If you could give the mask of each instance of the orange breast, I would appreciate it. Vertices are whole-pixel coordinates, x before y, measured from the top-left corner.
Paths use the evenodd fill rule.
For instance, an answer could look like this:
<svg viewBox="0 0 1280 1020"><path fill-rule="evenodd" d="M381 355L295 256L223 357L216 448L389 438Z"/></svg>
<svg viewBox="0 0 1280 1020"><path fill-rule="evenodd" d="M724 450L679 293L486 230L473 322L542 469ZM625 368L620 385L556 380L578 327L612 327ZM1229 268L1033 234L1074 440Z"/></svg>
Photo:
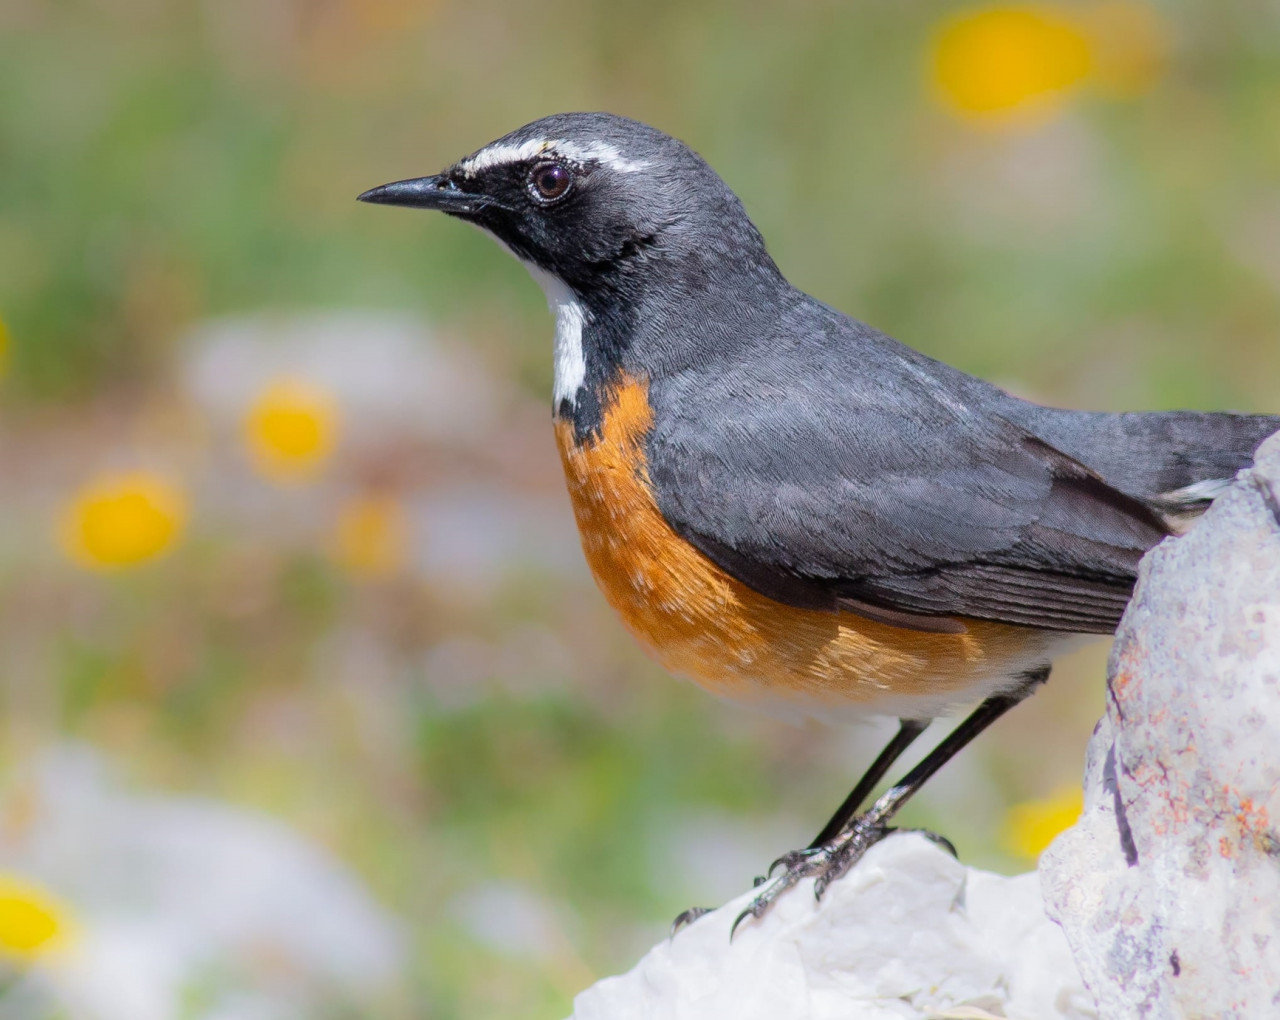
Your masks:
<svg viewBox="0 0 1280 1020"><path fill-rule="evenodd" d="M570 421L556 421L557 438L584 550L596 581L631 633L670 671L690 677L715 693L798 714L876 713L929 716L1007 685L1012 676L1044 660L1047 638L1034 630L970 620L963 634L924 633L892 627L853 614L797 609L772 601L731 577L673 531L661 514L651 489L643 440L653 420L645 383L625 378L609 393L598 438L578 446Z"/></svg>

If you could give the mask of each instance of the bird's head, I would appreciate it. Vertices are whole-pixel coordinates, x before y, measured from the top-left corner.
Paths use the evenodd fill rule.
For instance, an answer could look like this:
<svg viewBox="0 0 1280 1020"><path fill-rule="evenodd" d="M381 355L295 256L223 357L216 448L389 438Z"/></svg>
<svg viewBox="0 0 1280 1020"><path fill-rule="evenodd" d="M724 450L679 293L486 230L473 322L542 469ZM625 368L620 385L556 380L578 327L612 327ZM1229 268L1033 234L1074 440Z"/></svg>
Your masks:
<svg viewBox="0 0 1280 1020"><path fill-rule="evenodd" d="M621 370L649 378L700 359L707 349L727 349L760 331L741 328L750 316L771 314L777 289L786 285L737 197L706 162L680 141L639 122L603 113L570 113L541 118L497 140L435 175L387 184L360 195L362 201L439 210L485 229L517 256L543 288L556 319L554 405L557 415L572 415L577 430L586 435L598 420L601 394Z"/></svg>
<svg viewBox="0 0 1280 1020"><path fill-rule="evenodd" d="M571 113L548 116L509 133L435 175L386 184L359 195L362 201L440 210L481 227L507 246L520 260L584 295L601 286L613 289L645 261L670 261L689 255L704 259L719 249L749 265L753 248L763 254L763 244L736 197L713 170L684 143L638 121L603 113Z"/></svg>

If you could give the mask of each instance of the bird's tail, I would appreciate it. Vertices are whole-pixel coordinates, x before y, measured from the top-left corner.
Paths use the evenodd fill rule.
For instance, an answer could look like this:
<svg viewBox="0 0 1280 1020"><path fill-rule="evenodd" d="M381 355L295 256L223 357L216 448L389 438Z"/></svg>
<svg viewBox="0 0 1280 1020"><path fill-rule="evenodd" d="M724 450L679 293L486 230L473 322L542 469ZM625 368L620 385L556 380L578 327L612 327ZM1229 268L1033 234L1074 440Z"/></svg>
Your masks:
<svg viewBox="0 0 1280 1020"><path fill-rule="evenodd" d="M1267 437L1280 430L1280 416L1193 412L1143 412L1116 414L1077 412L1024 405L1019 424L1099 474L1110 485L1147 503L1169 519L1176 531L1179 520L1198 515L1224 490L1239 470L1250 465L1257 448Z"/></svg>

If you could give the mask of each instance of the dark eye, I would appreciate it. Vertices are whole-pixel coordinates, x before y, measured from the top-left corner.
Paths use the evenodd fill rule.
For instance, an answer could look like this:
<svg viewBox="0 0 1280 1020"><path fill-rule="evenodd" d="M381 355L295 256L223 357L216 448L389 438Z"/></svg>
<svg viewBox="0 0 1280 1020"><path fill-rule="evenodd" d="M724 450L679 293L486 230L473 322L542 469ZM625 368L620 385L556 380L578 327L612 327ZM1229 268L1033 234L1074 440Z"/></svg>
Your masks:
<svg viewBox="0 0 1280 1020"><path fill-rule="evenodd" d="M535 196L544 201L552 201L563 197L569 189L572 182L572 175L566 167L558 163L548 163L535 167L530 174L529 181Z"/></svg>

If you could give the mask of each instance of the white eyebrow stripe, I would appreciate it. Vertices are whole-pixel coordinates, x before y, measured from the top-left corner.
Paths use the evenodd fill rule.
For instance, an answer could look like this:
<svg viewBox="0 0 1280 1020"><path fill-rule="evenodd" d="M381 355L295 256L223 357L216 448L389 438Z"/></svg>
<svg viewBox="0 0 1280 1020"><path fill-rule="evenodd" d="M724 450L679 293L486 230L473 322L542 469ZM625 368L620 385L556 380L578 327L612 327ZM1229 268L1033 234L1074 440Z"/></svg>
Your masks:
<svg viewBox="0 0 1280 1020"><path fill-rule="evenodd" d="M580 162L594 161L607 166L616 171L626 173L636 172L647 168L649 163L625 159L620 150L611 144L603 142L593 142L583 146L569 141L560 141L552 144L555 151L566 158Z"/></svg>
<svg viewBox="0 0 1280 1020"><path fill-rule="evenodd" d="M593 142L583 145L565 140L543 139L533 139L517 145L507 143L490 145L457 165L466 176L472 176L485 169L501 165L524 162L544 153L561 156L568 160L581 163L596 162L622 173L637 172L648 167L648 163L626 159L614 145L603 142Z"/></svg>
<svg viewBox="0 0 1280 1020"><path fill-rule="evenodd" d="M533 139L517 145L507 144L493 144L481 150L468 159L461 161L457 166L468 176L493 166L526 161L551 148L554 142L544 139Z"/></svg>

